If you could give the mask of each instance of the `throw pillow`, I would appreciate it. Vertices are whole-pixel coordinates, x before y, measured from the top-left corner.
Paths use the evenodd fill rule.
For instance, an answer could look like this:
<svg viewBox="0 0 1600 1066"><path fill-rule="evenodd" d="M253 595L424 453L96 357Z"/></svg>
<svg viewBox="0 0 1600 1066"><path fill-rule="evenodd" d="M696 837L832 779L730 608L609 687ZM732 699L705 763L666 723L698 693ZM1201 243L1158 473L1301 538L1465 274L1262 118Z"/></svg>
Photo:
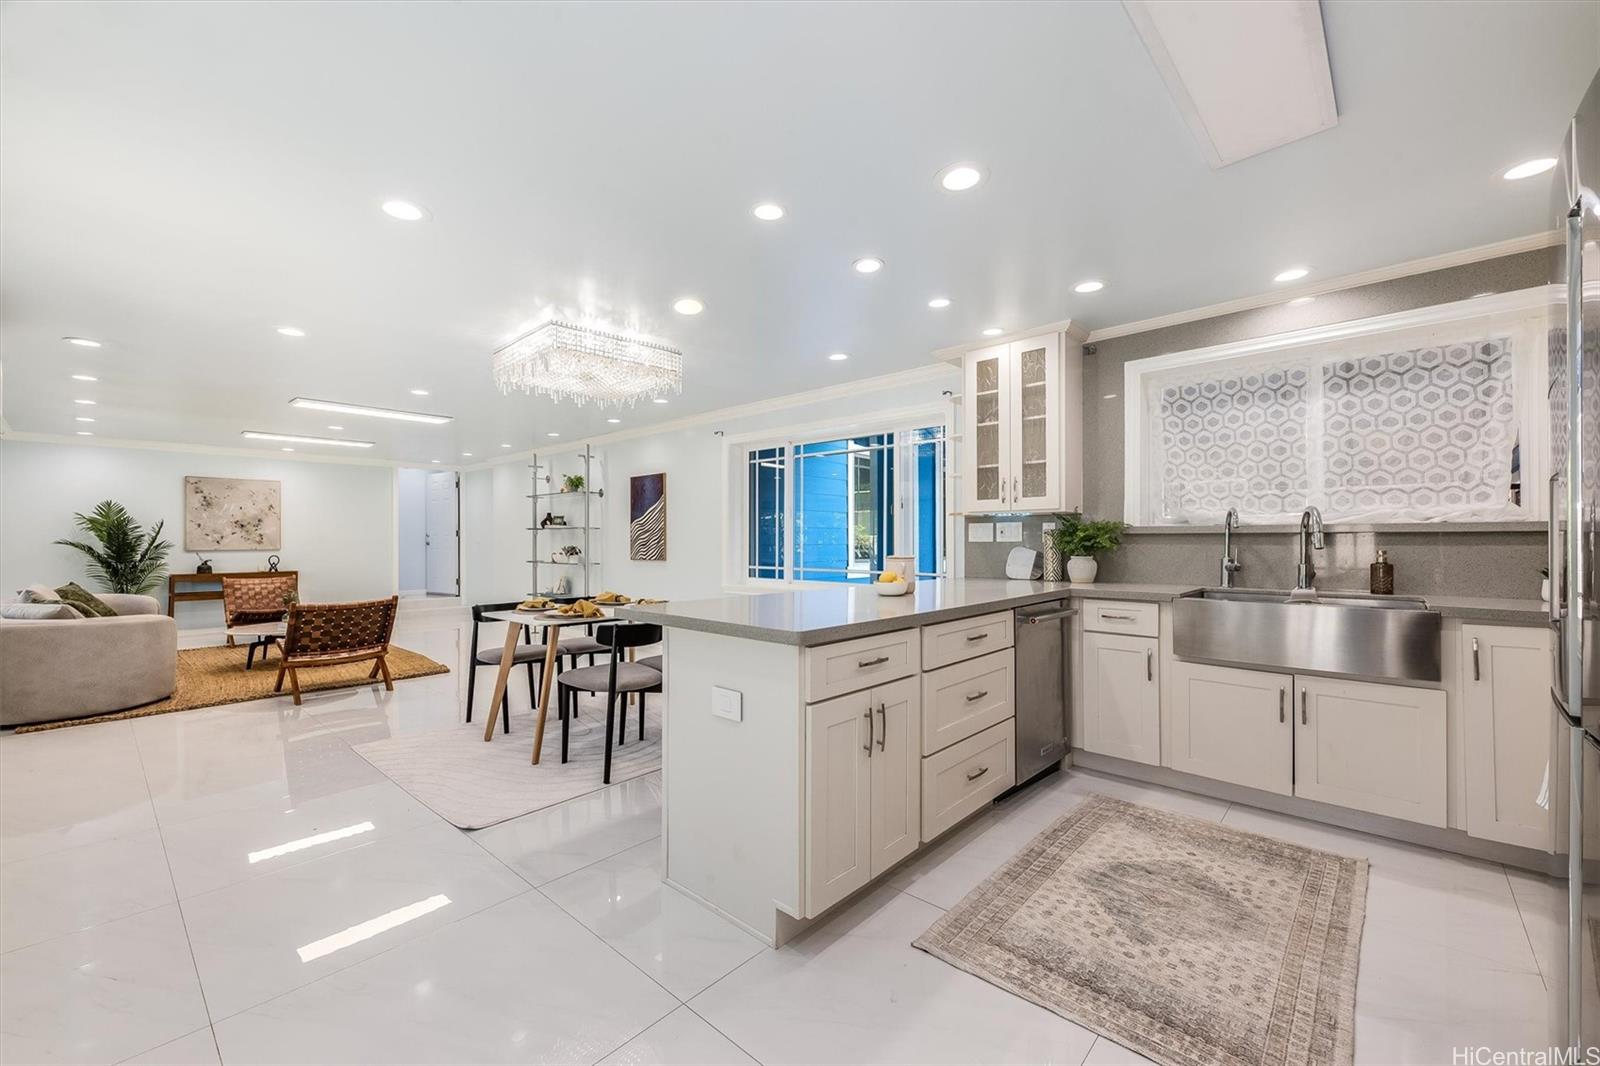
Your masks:
<svg viewBox="0 0 1600 1066"><path fill-rule="evenodd" d="M117 612L97 597L75 583L70 582L56 589L56 593L63 602L69 603L80 609L86 616L91 615L101 617L115 617Z"/></svg>
<svg viewBox="0 0 1600 1066"><path fill-rule="evenodd" d="M72 605L62 602L48 603L35 601L12 603L0 605L0 618L11 620L74 620L83 618Z"/></svg>

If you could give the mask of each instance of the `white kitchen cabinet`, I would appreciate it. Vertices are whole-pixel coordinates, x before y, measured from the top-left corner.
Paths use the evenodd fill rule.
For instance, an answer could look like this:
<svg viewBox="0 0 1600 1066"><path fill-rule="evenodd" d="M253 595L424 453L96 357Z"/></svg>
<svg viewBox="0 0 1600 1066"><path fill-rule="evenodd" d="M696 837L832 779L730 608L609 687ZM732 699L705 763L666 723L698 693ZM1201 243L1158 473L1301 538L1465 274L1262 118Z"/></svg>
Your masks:
<svg viewBox="0 0 1600 1066"><path fill-rule="evenodd" d="M1549 696L1550 680L1549 630L1541 627L1511 627L1464 625L1461 629L1463 676L1461 685L1466 773L1466 829L1471 836L1550 851L1553 839L1552 811L1539 803L1550 773L1553 717Z"/></svg>
<svg viewBox="0 0 1600 1066"><path fill-rule="evenodd" d="M963 359L964 391L962 422L962 509L970 513L1080 510L1082 498L1081 352L1073 335L1054 332L966 353Z"/></svg>
<svg viewBox="0 0 1600 1066"><path fill-rule="evenodd" d="M1176 661L1171 664L1168 763L1172 769L1285 795L1293 795L1294 726L1289 709L1296 679L1289 675Z"/></svg>
<svg viewBox="0 0 1600 1066"><path fill-rule="evenodd" d="M910 678L806 706L806 917L815 917L915 850L920 840L921 738L919 678Z"/></svg>
<svg viewBox="0 0 1600 1066"><path fill-rule="evenodd" d="M1438 690L1297 676L1294 795L1305 798L1441 827L1446 825L1447 787L1445 693Z"/></svg>
<svg viewBox="0 0 1600 1066"><path fill-rule="evenodd" d="M1084 748L1091 752L1152 765L1160 765L1160 726L1159 643L1158 639L1087 631L1083 636L1084 704Z"/></svg>

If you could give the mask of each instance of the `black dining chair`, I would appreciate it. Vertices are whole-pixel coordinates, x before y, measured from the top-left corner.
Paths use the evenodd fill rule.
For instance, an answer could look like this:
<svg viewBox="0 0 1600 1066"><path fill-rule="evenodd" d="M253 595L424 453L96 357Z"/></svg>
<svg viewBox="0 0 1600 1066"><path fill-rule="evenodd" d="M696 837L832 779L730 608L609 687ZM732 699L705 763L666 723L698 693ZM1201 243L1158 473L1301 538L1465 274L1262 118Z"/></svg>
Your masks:
<svg viewBox="0 0 1600 1066"><path fill-rule="evenodd" d="M479 649L479 626L490 620L484 617L486 613L514 610L520 601L505 603L481 604L470 607L473 621L469 655L471 666L468 676L466 722L471 723L477 668L484 666L499 667L503 653L503 645ZM530 628L523 626L523 642L515 649L513 662L526 665L531 700L536 706L538 691L535 681L534 666L538 666L541 678L546 654L545 645L532 643ZM502 697L502 713L504 732L509 734L509 687ZM559 676L559 661L556 669Z"/></svg>
<svg viewBox="0 0 1600 1066"><path fill-rule="evenodd" d="M614 736L618 747L624 742L626 730L627 707L624 703L618 729L617 703L619 695L638 693L640 702L638 740L644 739L645 694L662 692L662 673L641 664L623 661L623 650L659 643L662 638L661 626L639 623L610 623L597 627L595 639L610 650L609 661L603 665L566 670L557 677L562 733L562 763L568 762L568 728L570 716L575 713L579 692L605 693L607 714L603 783L610 783Z"/></svg>

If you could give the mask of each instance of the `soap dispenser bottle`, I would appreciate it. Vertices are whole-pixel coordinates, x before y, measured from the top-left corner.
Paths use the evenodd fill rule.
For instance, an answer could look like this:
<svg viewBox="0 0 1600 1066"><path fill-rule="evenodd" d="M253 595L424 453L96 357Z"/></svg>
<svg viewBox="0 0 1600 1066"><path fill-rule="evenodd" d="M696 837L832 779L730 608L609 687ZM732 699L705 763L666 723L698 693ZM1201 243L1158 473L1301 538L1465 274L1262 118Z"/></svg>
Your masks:
<svg viewBox="0 0 1600 1066"><path fill-rule="evenodd" d="M1376 559L1370 566L1370 592L1379 595L1389 595L1394 593L1394 568L1387 558L1386 550L1378 549Z"/></svg>

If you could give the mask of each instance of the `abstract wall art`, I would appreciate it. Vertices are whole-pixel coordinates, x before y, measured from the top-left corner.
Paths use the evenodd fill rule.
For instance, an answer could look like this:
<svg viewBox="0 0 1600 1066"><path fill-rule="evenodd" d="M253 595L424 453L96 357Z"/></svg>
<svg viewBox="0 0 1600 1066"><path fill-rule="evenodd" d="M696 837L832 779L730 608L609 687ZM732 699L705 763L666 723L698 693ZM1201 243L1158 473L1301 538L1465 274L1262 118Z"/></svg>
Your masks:
<svg viewBox="0 0 1600 1066"><path fill-rule="evenodd" d="M184 497L185 551L246 550L271 551L281 550L281 485L280 481L189 476L185 478Z"/></svg>
<svg viewBox="0 0 1600 1066"><path fill-rule="evenodd" d="M664 561L666 557L666 520L665 473L657 473L630 477L630 525L629 530L630 558L639 561Z"/></svg>

